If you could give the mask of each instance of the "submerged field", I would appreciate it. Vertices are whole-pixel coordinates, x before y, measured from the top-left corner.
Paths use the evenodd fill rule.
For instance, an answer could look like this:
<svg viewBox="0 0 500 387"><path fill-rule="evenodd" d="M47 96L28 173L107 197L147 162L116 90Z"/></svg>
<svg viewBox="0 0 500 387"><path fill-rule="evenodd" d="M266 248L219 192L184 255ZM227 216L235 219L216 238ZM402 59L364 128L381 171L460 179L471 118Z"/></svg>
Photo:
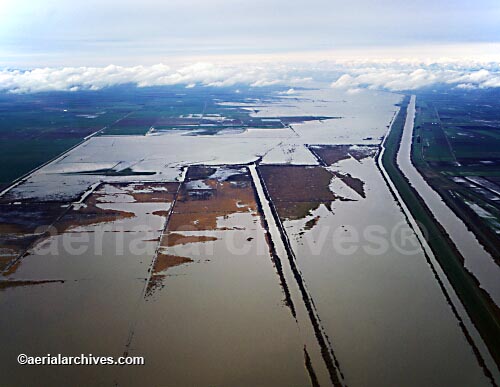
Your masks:
<svg viewBox="0 0 500 387"><path fill-rule="evenodd" d="M82 91L77 93L63 92L28 94L0 94L0 161L2 165L0 172L0 188L79 143L86 137L95 133L103 135L145 135L146 133L185 130L195 133L214 134L226 129L236 127L281 128L285 125L279 120L262 121L261 119L249 117L248 112L242 110L222 108L217 104L217 100L236 101L242 100L234 89L212 88L202 89L194 91L183 87L157 88L140 89L123 86L95 92ZM270 90L246 91L244 98L262 97L270 94ZM313 117L303 117L298 120L309 120Z"/></svg>
<svg viewBox="0 0 500 387"><path fill-rule="evenodd" d="M20 181L0 196L0 308L1 372L7 384L62 384L78 377L81 382L99 381L102 385L191 385L287 386L490 385L491 380L475 349L484 344L470 341L413 232L375 164L381 142L399 108L401 95L367 90L353 94L321 87L284 94L282 89L226 89L177 87L76 94L17 96L9 103L41 104L55 111L45 122L18 124L34 136L20 142L25 152L47 133L73 133L70 142L2 175L4 184L83 140L81 144ZM14 358L27 348L44 353L145 356L146 364L141 367L68 367L52 373L49 368L20 368ZM8 161L17 166L23 152L18 147ZM23 131L11 129L10 137ZM83 130L68 131L73 126Z"/></svg>

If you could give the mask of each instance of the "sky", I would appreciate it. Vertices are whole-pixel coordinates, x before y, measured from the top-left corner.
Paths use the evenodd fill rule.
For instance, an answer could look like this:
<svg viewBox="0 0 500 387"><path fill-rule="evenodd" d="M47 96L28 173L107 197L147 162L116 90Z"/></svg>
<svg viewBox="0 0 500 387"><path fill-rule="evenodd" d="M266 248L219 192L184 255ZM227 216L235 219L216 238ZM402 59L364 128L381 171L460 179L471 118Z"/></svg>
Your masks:
<svg viewBox="0 0 500 387"><path fill-rule="evenodd" d="M415 89L439 83L465 89L500 87L500 0L208 0L0 0L0 91L23 93L57 90L95 90L114 85L131 83L141 87L157 85L224 86L243 84L259 87L269 85L306 86L312 82L321 82L354 92L366 87L398 91Z"/></svg>
<svg viewBox="0 0 500 387"><path fill-rule="evenodd" d="M490 58L500 42L500 0L494 0L341 0L143 0L79 1L57 0L0 0L0 66L4 68L24 68L72 66L105 66L111 64L126 66L146 65L203 59L223 60L227 58L279 58L283 60L302 58L313 60L357 56L469 57Z"/></svg>

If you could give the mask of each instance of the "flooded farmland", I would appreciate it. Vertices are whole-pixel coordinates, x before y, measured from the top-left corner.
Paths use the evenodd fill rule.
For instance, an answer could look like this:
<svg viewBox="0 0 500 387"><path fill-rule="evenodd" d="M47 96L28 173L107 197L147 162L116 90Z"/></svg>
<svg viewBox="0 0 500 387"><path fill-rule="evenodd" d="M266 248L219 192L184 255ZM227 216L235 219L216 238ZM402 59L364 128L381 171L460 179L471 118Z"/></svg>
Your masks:
<svg viewBox="0 0 500 387"><path fill-rule="evenodd" d="M325 328L330 336L337 359L349 385L489 385L489 381L484 375L467 340L459 326L416 240L406 240L405 233L411 232L378 171L371 155L359 161L352 156L328 166L329 170L351 175L365 182L366 200L350 187L352 200L336 199L325 204L317 194L319 189L296 191L292 197L282 197L279 190L273 191L274 180L287 175L264 172L265 179L293 249L304 279L307 284ZM299 219L287 213L287 209L296 207L296 203L307 203L311 213ZM447 366L443 369L440 359L447 355ZM338 181L334 184L346 184Z"/></svg>
<svg viewBox="0 0 500 387"><path fill-rule="evenodd" d="M485 386L492 384L456 316L411 228L377 168L375 157L402 96L368 90L355 95L327 89L298 91L291 97L246 101L219 101L220 117L233 111L280 124L275 128L263 121L253 127L222 127L208 136L206 126L194 133L182 128L152 130L144 135L106 135L92 137L8 190L0 198L1 266L0 307L1 373L6 384L68 384L76 377L83 383L99 380L101 385L356 386L435 386L452 385ZM144 356L144 366L78 367L22 367L16 364L16 356L23 352L34 354L91 354L105 356ZM177 121L163 119L158 126L177 125Z"/></svg>

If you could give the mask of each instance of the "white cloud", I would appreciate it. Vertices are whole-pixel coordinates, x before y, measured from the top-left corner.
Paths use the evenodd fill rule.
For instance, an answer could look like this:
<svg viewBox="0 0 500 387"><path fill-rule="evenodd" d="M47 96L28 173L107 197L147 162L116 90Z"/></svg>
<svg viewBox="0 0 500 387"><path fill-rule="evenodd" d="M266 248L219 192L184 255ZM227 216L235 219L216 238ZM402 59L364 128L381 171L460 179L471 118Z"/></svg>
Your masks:
<svg viewBox="0 0 500 387"><path fill-rule="evenodd" d="M385 89L395 91L412 90L437 84L443 84L466 89L496 87L500 87L500 71L497 63L482 64L490 69L482 68L477 64L469 63L462 64L457 62L445 63L416 63L400 61L389 63L359 63L346 66L343 74L338 77L330 87L349 90L364 87L375 89Z"/></svg>
<svg viewBox="0 0 500 387"><path fill-rule="evenodd" d="M281 85L290 87L305 86L312 86L317 82L329 82L333 88L343 89L352 93L360 92L361 88L383 89L395 91L416 89L437 84L446 84L464 89L500 87L500 65L496 62L483 63L468 61L445 61L421 62L404 59L400 60L340 61L310 62L298 64L273 62L254 64L235 63L229 64L218 64L203 62L173 67L163 64L127 67L112 65L104 67L89 67L39 68L25 71L8 69L0 70L0 90L17 93L52 91L98 90L106 87L131 83L140 87L170 85L183 85L187 87L204 86L222 87L243 84L255 87ZM293 93L293 88L286 93Z"/></svg>
<svg viewBox="0 0 500 387"><path fill-rule="evenodd" d="M215 86L231 86L237 84L247 84L255 87L272 85L293 83L295 81L287 76L287 71L282 69L277 70L272 67L266 68L251 66L230 66L216 65L209 63L197 63L173 69L169 66L162 64L150 66L143 66L125 67L112 65L105 67L78 67L56 68L42 68L24 71L7 69L0 72L0 89L16 93L51 91L99 90L106 87L130 83L135 84L139 87L170 85L180 84L192 87L196 85Z"/></svg>

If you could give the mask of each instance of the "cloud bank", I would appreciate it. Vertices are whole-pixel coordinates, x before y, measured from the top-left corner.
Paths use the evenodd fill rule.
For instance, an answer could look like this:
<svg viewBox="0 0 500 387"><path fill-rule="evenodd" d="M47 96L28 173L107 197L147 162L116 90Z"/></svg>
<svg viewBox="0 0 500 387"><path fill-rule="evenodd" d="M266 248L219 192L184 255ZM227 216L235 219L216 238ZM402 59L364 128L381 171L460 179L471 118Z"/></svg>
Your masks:
<svg viewBox="0 0 500 387"><path fill-rule="evenodd" d="M243 84L253 87L276 85L291 86L311 86L316 82L329 83L331 87L356 92L361 88L382 89L393 91L412 90L439 84L444 84L463 89L500 87L500 67L499 63L448 62L444 61L424 63L400 60L396 61L332 61L316 63L288 64L273 63L253 64L226 64L198 63L173 68L164 64L128 67L112 65L104 67L89 67L39 68L30 70L0 69L0 90L13 93L27 93L53 91L97 90L112 86L131 84L141 87L169 85L183 85L187 87L204 86L223 87Z"/></svg>
<svg viewBox="0 0 500 387"><path fill-rule="evenodd" d="M336 79L330 86L334 88L353 90L362 87L366 87L372 89L384 89L392 91L414 90L439 84L449 85L453 87L466 89L489 88L500 87L500 72L496 64L491 64L485 68L462 68L454 66L433 64L426 66L422 65L418 67L412 66L397 66L396 68L384 66L364 66L347 69L345 73Z"/></svg>
<svg viewBox="0 0 500 387"><path fill-rule="evenodd" d="M6 69L0 72L0 90L16 93L28 93L33 92L58 91L98 90L107 87L133 83L139 87L170 85L178 85L229 86L237 84L247 84L251 86L266 86L279 83L293 83L297 81L286 76L286 72L273 68L264 68L256 66L243 68L234 66L224 66L207 63L198 63L174 69L167 65L161 64L150 66L141 66L127 67L111 65L104 67L77 67L55 68L41 68L23 71Z"/></svg>

